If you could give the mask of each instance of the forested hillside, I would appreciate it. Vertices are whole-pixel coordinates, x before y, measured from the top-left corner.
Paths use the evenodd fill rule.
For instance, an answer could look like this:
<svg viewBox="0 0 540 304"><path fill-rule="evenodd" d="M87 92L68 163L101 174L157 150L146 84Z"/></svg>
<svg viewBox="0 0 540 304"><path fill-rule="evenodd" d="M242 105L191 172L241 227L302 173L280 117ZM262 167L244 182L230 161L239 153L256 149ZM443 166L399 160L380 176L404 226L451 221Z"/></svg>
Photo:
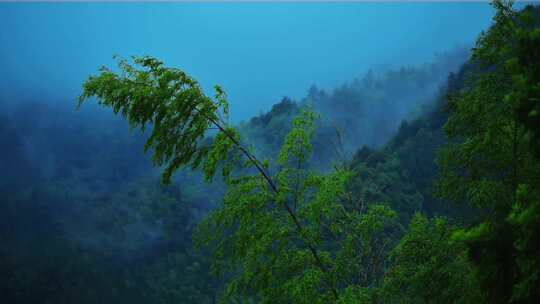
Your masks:
<svg viewBox="0 0 540 304"><path fill-rule="evenodd" d="M357 149L365 145L372 148L381 146L394 135L403 119L415 119L428 109L443 91L449 73L456 72L469 55L466 49L459 48L437 55L432 62L417 66L410 66L376 72L370 70L361 77L328 92L313 86L308 90L306 97L298 101L285 97L268 112L255 117L239 125L239 130L256 151L265 156L273 156L279 149L283 139L289 130L292 120L302 107L311 107L320 117L314 139L314 163L330 165L332 161L350 159Z"/></svg>
<svg viewBox="0 0 540 304"><path fill-rule="evenodd" d="M230 123L227 95L218 85L210 95L192 77L149 56L118 60L118 68L102 69L83 84L79 111L39 100L2 103L0 122L0 222L0 287L3 303L353 303L535 303L540 300L540 27L540 8L531 6L516 12L509 1L494 1L493 25L480 35L472 51L458 50L437 56L431 64L370 72L330 92L312 87L301 101L285 97L267 112L235 125ZM89 105L97 101L104 109Z"/></svg>

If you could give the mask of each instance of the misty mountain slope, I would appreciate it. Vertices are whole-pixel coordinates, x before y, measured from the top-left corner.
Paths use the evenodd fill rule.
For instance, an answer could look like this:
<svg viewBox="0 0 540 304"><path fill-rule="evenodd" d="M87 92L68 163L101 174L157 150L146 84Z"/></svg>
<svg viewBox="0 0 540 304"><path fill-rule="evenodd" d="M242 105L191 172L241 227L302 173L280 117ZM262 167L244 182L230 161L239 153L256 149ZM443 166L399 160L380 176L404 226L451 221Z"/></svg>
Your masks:
<svg viewBox="0 0 540 304"><path fill-rule="evenodd" d="M203 270L207 263L191 253L191 231L196 220L211 206L221 191L202 184L200 175L185 171L176 175L176 186L165 188L158 186L159 170L152 167L149 157L142 152L146 135L128 131L127 123L101 110L84 108L76 113L72 107L64 107L51 102L38 101L8 104L0 121L0 131L6 148L1 151L2 169L11 175L4 175L2 209L2 240L9 250L3 251L1 255L15 258L1 266L9 274L22 262L36 265L35 273L21 273L19 278L8 275L5 293L15 301L23 301L20 296L11 293L15 290L31 290L26 284L32 276L36 280L47 280L47 276L53 275L58 283L67 282L72 274L81 279L71 283L70 289L59 293L55 284L44 284L33 296L52 299L59 304L81 293L81 302L91 303L99 298L126 299L127 294L138 294L133 288L122 281L126 278L136 278L136 286L144 286L151 298L168 297L167 291L146 281L146 277L156 279L154 271L163 272L165 267L181 260L181 265L199 265ZM390 97L368 98L396 83L396 92L407 92L431 81L425 74L442 72L429 66L387 72L378 80L356 81L329 94L313 88L305 99L298 103L285 98L268 112L253 118L240 126L246 136L245 141L250 143L262 156L276 155L292 119L303 105L310 104L321 113L322 119L314 140L315 160L329 165L335 159L338 145L336 129L349 128L341 139L348 150L360 142L353 137L360 125L358 121L376 113L362 102L371 100L380 107L387 106ZM203 285L212 281L203 273L188 274L190 270L178 270L189 278L194 303L202 303L208 299L203 294L216 287ZM103 278L103 286L93 286L98 291L112 284L118 289L117 293L85 294L79 290L89 281ZM400 110L390 115L413 115L414 110L429 102L422 99L419 104L406 99L407 111ZM51 247L49 253L36 255L35 246ZM175 276L161 278L162 285L173 284ZM132 272L120 274L114 272L123 267L133 268ZM133 298L133 304L146 298L140 295ZM26 298L30 304L35 298ZM370 87L371 82L380 83ZM381 134L377 138L391 135Z"/></svg>
<svg viewBox="0 0 540 304"><path fill-rule="evenodd" d="M160 223L146 220L148 211L154 217L160 214L154 202L171 199L178 204L182 204L185 220L172 242L185 244L190 238L189 233L195 218L206 211L221 191L202 184L200 175L187 171L177 174L175 187L163 189L157 186L159 169L153 168L148 156L142 152L146 135L128 131L127 123L104 111L86 107L78 111L54 101L23 101L11 103L7 99L3 106L4 115L0 121L0 131L6 148L1 151L2 170L11 174L2 181L5 196L2 203L5 231L16 231L11 236L5 235L4 241L11 244L14 250L23 246L24 242L36 242L34 236L24 234L20 227L56 227L52 229L39 228L42 232L39 244L61 235L63 240L54 247L59 250L65 246L72 246L99 259L108 258L111 265L150 256L149 261L162 256L171 240ZM441 82L439 78L454 68L455 62L461 60L462 52L439 57L435 63L414 68L410 67L381 73L369 72L363 80L356 80L329 93L313 87L303 101L295 102L285 98L268 112L255 117L239 126L246 139L263 157L275 155L290 127L290 122L302 106L310 105L320 112L322 118L314 140L315 160L328 165L335 159L338 145L336 130L344 131L342 140L345 148L350 151L359 143L373 144L376 140L357 139L369 133L358 129L363 125L379 120L383 114L393 118L412 115L428 102L426 97L433 95ZM411 98L402 99L402 109L381 113L397 95L409 95L420 88L426 88L416 101ZM373 137L381 141L391 133L393 121L384 132ZM47 257L37 258L28 252L30 259L46 263ZM168 210L162 216L173 216L178 211ZM393 92L381 94L392 88Z"/></svg>
<svg viewBox="0 0 540 304"><path fill-rule="evenodd" d="M442 88L445 84L449 73L457 71L467 59L470 53L465 49L456 49L436 56L433 62L418 66L409 66L378 72L369 71L361 78L337 88L329 93L314 87L310 89L305 101L313 104L316 110L322 114L325 119L335 124L343 133L347 151L353 151L363 145L376 147L386 143L395 132L402 120L415 118L423 112L423 108L432 104L438 97Z"/></svg>
<svg viewBox="0 0 540 304"><path fill-rule="evenodd" d="M420 211L431 216L446 216L457 221L465 221L475 214L467 206L452 204L441 200L435 196L434 181L438 178L439 169L436 163L437 151L448 141L442 128L448 119L447 107L448 97L464 88L470 75L478 72L477 66L470 61L466 61L456 73L450 73L444 86L440 88L439 94L429 106L425 108L424 112L415 118L402 121L396 133L383 145L377 148L372 148L365 146L355 152L351 164L356 173L352 187L363 201L370 202L385 202L398 212L403 223L407 223L414 213Z"/></svg>
<svg viewBox="0 0 540 304"><path fill-rule="evenodd" d="M21 186L22 184L33 181L34 173L34 169L27 156L24 147L24 143L20 135L19 131L13 123L11 119L2 113L0 116L0 145L2 148L2 153L0 159L0 172L4 173L0 176L0 193L6 193Z"/></svg>
<svg viewBox="0 0 540 304"><path fill-rule="evenodd" d="M416 118L434 102L442 92L449 73L456 71L467 58L468 52L462 48L437 56L432 63L419 66L401 68L378 72L369 71L362 77L328 92L313 86L309 89L307 96L300 101L293 101L286 97L268 112L255 117L239 126L246 142L253 143L254 148L264 156L274 155L281 144L281 140L288 131L291 120L298 113L299 107L308 106L313 108L320 116L314 140L314 154L315 163L326 163L327 167L332 161L349 159L356 150L362 146L377 147L387 142L396 132L402 120Z"/></svg>
<svg viewBox="0 0 540 304"><path fill-rule="evenodd" d="M295 101L285 97L268 111L236 126L259 159L276 158L283 144L277 165L259 169L263 177L250 166L241 166L228 147L235 142L221 127L197 138L216 147L208 157L211 166L220 160L230 163L234 177L204 185L201 172L179 170L170 185L159 184L160 171L142 151L148 132L130 132L127 122L106 111L84 107L80 112L58 105L58 100L0 100L0 303L34 303L185 303L216 304L221 293L225 303L336 303L345 304L368 303L537 303L540 298L540 165L539 152L540 7L527 7L525 11L512 11L512 2L495 1L496 14L491 27L481 34L471 56L461 51L447 53L424 65L369 72L362 77L329 91L311 87L305 98ZM137 118L152 112L149 104L174 117L163 129L168 134L185 119L205 131L210 119L199 113L214 115L214 105L197 86L189 86L187 97L158 75L170 75L158 69L146 74L164 81L116 82L111 78L90 78L83 89L113 86L109 100L124 102ZM163 107L163 96L174 96L179 108L196 103L190 110ZM310 143L312 112L298 115L305 106L320 114ZM156 138L172 144L172 150L182 150L177 134ZM313 148L314 156L305 163L304 154ZM194 240L208 246L195 250Z"/></svg>
<svg viewBox="0 0 540 304"><path fill-rule="evenodd" d="M0 153L0 168L2 172L0 180L0 240L3 244L0 249L1 290L5 303L76 303L119 302L142 303L168 296L160 286L149 286L150 282L155 282L154 273L173 266L185 278L175 283L186 289L205 290L200 292L191 291L194 303L202 303L214 293L207 291L211 282L202 257L193 253L191 233L199 214L204 213L209 198L205 197L199 177L189 177L188 185L164 187L159 184L159 171L151 165L148 155L143 154L144 134L129 132L126 122L100 110L75 111L75 107L56 106L54 102L39 101L4 104L0 119L0 140L3 144ZM174 284L175 276L160 278L161 284Z"/></svg>

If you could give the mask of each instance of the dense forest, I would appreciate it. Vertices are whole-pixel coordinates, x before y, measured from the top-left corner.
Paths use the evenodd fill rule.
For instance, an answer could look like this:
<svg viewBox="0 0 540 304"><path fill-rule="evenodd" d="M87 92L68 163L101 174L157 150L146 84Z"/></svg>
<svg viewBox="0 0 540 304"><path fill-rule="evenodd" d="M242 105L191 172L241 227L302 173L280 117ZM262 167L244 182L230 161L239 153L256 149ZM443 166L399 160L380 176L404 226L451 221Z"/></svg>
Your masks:
<svg viewBox="0 0 540 304"><path fill-rule="evenodd" d="M181 69L173 68L152 57L117 58L118 67L102 69L84 82L77 110L44 100L4 101L0 104L0 253L0 286L2 303L440 303L538 303L540 293L540 6L527 6L518 12L509 1L495 0L492 26L479 36L472 50L458 49L436 56L430 64L366 72L362 77L329 91L312 86L301 101L285 97L266 112L240 123L230 123L227 93L217 85L210 94Z"/></svg>

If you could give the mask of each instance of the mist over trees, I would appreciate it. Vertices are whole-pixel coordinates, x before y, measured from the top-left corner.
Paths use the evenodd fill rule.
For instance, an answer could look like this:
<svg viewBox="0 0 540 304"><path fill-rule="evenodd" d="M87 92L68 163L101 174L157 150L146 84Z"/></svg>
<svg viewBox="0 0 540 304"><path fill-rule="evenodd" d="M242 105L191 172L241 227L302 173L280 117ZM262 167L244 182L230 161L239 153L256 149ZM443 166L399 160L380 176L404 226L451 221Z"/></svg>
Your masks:
<svg viewBox="0 0 540 304"><path fill-rule="evenodd" d="M444 93L447 79L449 73L457 72L461 64L465 62L469 52L464 47L437 55L432 62L417 66L411 66L377 72L370 70L361 77L328 92L314 86L310 87L305 97L298 101L285 97L268 112L254 117L239 126L240 131L252 144L254 149L265 156L270 156L280 148L282 139L288 131L293 118L303 106L309 106L321 116L314 139L314 162L323 168L329 166L336 160L350 160L355 151L363 146L376 148L386 143L397 131L403 120L413 120L430 109L438 98Z"/></svg>
<svg viewBox="0 0 540 304"><path fill-rule="evenodd" d="M0 287L2 303L341 303L536 303L540 298L538 240L540 192L539 89L540 10L532 5L517 12L509 1L494 1L494 24L481 35L472 51L458 49L436 56L432 63L370 72L330 91L312 86L300 101L285 97L267 112L235 125L229 123L226 92L216 86L214 94L206 95L194 78L149 56L119 61L119 69L103 69L83 84L82 107L77 111L49 100L1 100L0 111ZM93 106L96 101L108 109Z"/></svg>
<svg viewBox="0 0 540 304"><path fill-rule="evenodd" d="M191 235L197 221L219 202L223 187L218 178L212 185L205 185L200 174L184 171L176 175L174 184L165 188L159 187L159 170L153 168L149 156L141 152L147 135L129 131L125 120L112 117L104 111L90 106L78 111L59 103L36 100L3 103L1 127L3 146L1 160L2 172L11 172L2 179L3 213L4 256L14 258L5 262L6 293L11 301L31 302L44 297L55 302L68 303L79 294L82 302L92 303L100 299L140 302L163 297L167 299L185 299L183 294L168 289L190 288L194 303L209 301L218 294L212 278L204 269L209 269L208 259L199 257L193 250ZM351 123L358 120L352 118L362 115L369 119L361 95L372 92L356 82L357 89L349 91L355 98L349 108L336 108L332 121L323 120L331 111L322 109L331 102L341 103L340 93L326 95L322 90L317 93L325 96L323 101L313 102L313 88L303 101L295 102L286 98L270 111L240 125L240 131L248 141L254 140L253 148L263 157L274 157L290 127L293 119L306 104L311 104L321 115L314 137L314 158L325 162L324 169L342 157L335 148L327 147L328 140L338 145L336 132L347 129L341 144L349 150L346 157L350 158L355 139ZM409 77L421 82L433 81L421 74L430 73L443 62L416 68L408 68ZM390 78L399 83L398 71L389 71L381 81L381 87L390 86ZM94 285L92 294L83 293L84 286L93 280L102 280L104 285ZM424 100L419 96L419 103L412 99L404 101L410 109L420 109ZM69 281L73 275L81 279L64 290L59 287ZM51 248L50 254L37 254L31 243L40 248ZM32 291L35 282L41 280L52 281L36 290ZM25 263L34 266L23 266L29 272L17 273L18 266ZM337 117L349 115L344 125L335 125L343 121ZM126 285L125 279L135 279L134 286ZM104 291L110 285L116 286L116 292ZM140 296L139 286L144 286L146 297ZM188 281L179 281L178 276L186 276ZM337 90L349 90L346 85ZM125 267L133 270L124 273ZM189 271L183 267L195 267ZM167 275L163 272L175 271Z"/></svg>

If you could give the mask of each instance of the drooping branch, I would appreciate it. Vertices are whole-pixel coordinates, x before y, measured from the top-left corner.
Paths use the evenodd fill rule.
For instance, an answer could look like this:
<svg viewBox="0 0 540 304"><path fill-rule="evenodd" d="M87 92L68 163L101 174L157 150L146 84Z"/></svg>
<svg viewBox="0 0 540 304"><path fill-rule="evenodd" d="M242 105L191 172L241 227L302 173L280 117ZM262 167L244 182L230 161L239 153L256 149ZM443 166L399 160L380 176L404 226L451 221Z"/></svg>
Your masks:
<svg viewBox="0 0 540 304"><path fill-rule="evenodd" d="M215 87L217 102L206 96L196 81L179 69L167 68L159 61L150 57L134 57L134 62L144 69L138 69L132 66L124 59L119 60L120 75L103 67L99 76L92 76L83 84L83 93L79 100L79 105L90 97L97 97L100 104L111 107L114 111L127 118L131 125L144 129L147 123L153 124L152 132L144 148L153 148L153 161L158 165L167 165L162 178L165 183L170 181L172 173L184 165L190 164L195 169L209 156L209 148L200 146L200 142L205 136L206 131L213 125L241 151L255 167L275 194L280 193L277 185L261 163L249 150L242 146L240 142L221 121L219 111L228 112L228 105L223 92L219 87ZM286 201L284 207L300 236L304 241L315 261L316 266L324 273L328 273L313 243L307 235L299 219ZM213 176L216 166L216 159L212 159L207 174ZM326 282L334 297L338 298L337 290L330 283Z"/></svg>
<svg viewBox="0 0 540 304"><path fill-rule="evenodd" d="M273 180L260 163L260 161L250 152L231 134L217 121L210 117L208 119L233 142L236 147L245 155L263 177L272 190L276 194L280 193L277 186ZM319 256L317 249L312 244L307 237L303 227L298 218L287 202L284 202L284 207L290 218L293 220L295 227L300 235L304 240L314 259L317 266L322 272L326 273L327 271ZM328 281L327 284L335 298L338 299L338 292Z"/></svg>

